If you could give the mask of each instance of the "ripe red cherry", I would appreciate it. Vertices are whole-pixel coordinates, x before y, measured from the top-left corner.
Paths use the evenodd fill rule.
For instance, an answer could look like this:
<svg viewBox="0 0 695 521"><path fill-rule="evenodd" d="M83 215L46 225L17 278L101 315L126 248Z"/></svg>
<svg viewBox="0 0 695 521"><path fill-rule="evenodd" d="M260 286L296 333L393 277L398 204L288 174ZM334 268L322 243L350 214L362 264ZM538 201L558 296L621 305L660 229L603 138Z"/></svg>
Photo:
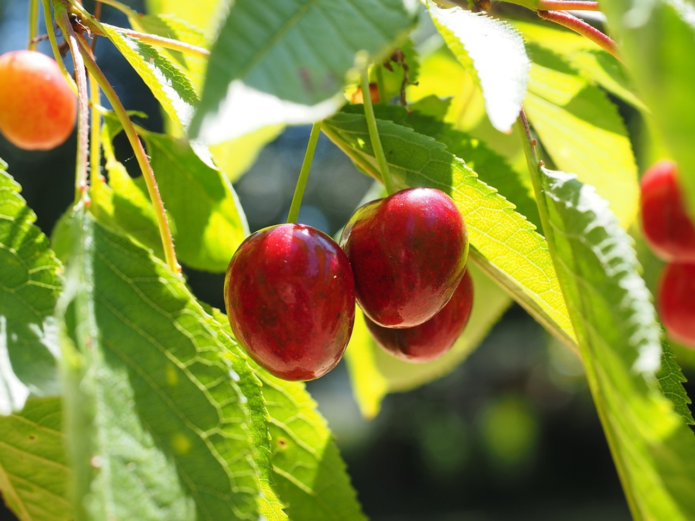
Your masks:
<svg viewBox="0 0 695 521"><path fill-rule="evenodd" d="M0 57L0 132L17 147L28 150L49 150L63 143L70 135L75 124L76 114L76 98L63 76L57 63L51 58L39 52L22 50L6 53Z"/></svg>
<svg viewBox="0 0 695 521"><path fill-rule="evenodd" d="M414 327L432 318L450 299L464 274L468 249L467 231L462 217L450 197L439 190L428 188L414 188L400 191L384 199L371 202L358 209L345 227L341 239L341 244L353 268L357 301L367 316L381 326L400 328Z"/></svg>
<svg viewBox="0 0 695 521"><path fill-rule="evenodd" d="M400 329L386 328L378 325L365 316L365 320L370 331L379 345L392 355L410 362L421 363L433 360L443 355L452 347L467 325L472 310L473 300L473 283L470 275L467 271L449 302L436 314L432 318L420 325L412 328Z"/></svg>
<svg viewBox="0 0 695 521"><path fill-rule="evenodd" d="M691 347L695 348L695 297L695 263L674 263L666 266L661 278L658 299L659 311L662 322L666 328L669 336L675 340Z"/></svg>
<svg viewBox="0 0 695 521"><path fill-rule="evenodd" d="M646 171L641 181L642 219L644 234L652 249L657 255L665 260L688 261L695 261L695 229L683 204L681 193L677 180L677 165L670 161L664 160L656 163Z"/></svg>
<svg viewBox="0 0 695 521"><path fill-rule="evenodd" d="M237 339L255 361L275 376L288 380L312 380L330 371L340 360L351 336L355 313L355 298L353 277L350 265L344 253L332 239L316 229L298 224L284 224L266 228L253 234L243 242L233 257L227 270L224 291L225 302L231 327Z"/></svg>

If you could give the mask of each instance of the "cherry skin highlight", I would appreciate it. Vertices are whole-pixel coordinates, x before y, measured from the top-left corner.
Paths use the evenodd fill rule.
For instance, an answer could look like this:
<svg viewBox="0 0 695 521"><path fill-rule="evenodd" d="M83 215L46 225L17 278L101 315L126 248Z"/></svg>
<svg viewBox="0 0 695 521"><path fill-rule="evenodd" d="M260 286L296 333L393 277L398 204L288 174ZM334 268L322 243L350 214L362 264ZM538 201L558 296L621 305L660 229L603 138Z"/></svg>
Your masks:
<svg viewBox="0 0 695 521"><path fill-rule="evenodd" d="M65 142L70 135L75 125L77 100L62 74L58 65L52 58L35 51L20 50L3 54L0 58L0 131L13 145L26 150L50 150Z"/></svg>
<svg viewBox="0 0 695 521"><path fill-rule="evenodd" d="M352 333L355 314L355 297L353 275L347 258L338 245L329 237L316 229L301 224L283 224L266 228L253 234L242 243L232 259L226 273L224 295L230 325L237 339L252 359L275 376L288 380L312 380L326 374L340 361Z"/></svg>
<svg viewBox="0 0 695 521"><path fill-rule="evenodd" d="M407 328L419 325L430 319L446 305L464 275L468 250L467 230L461 215L450 197L439 190L428 188L413 188L400 191L386 198L368 203L357 210L344 229L340 242L352 266L354 275L357 302L370 319L381 326L392 328Z"/></svg>
<svg viewBox="0 0 695 521"><path fill-rule="evenodd" d="M408 362L421 363L428 362L438 358L450 350L467 325L473 307L473 283L470 275L468 270L448 303L436 314L432 318L420 325L412 328L400 329L386 328L378 325L365 316L365 320L370 331L379 345L389 353Z"/></svg>
<svg viewBox="0 0 695 521"><path fill-rule="evenodd" d="M695 229L683 203L677 179L677 165L670 161L664 160L656 163L646 171L641 181L641 187L642 223L645 236L653 251L661 258L668 261L690 261L695 262Z"/></svg>
<svg viewBox="0 0 695 521"><path fill-rule="evenodd" d="M671 338L690 347L695 348L695 298L695 263L674 263L666 266L660 281L658 297L658 304L661 320Z"/></svg>

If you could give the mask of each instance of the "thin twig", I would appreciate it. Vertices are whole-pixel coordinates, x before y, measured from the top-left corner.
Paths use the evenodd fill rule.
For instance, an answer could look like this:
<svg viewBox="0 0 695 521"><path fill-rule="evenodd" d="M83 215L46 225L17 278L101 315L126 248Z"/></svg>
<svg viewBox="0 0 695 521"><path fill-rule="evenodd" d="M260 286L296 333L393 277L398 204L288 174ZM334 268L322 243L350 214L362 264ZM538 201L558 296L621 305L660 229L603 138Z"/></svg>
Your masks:
<svg viewBox="0 0 695 521"><path fill-rule="evenodd" d="M75 187L75 203L81 202L85 203L89 200L87 192L89 141L89 99L84 61L76 35L73 30L66 9L62 9L56 14L58 24L66 39L70 48L77 82L78 98L78 121Z"/></svg>
<svg viewBox="0 0 695 521"><path fill-rule="evenodd" d="M133 149L137 161L141 169L156 216L166 261L169 267L176 273L180 273L181 269L177 261L172 237L164 206L151 165L141 141L126 111L114 89L96 63L89 54L89 47L82 43L83 55L87 68L96 80L112 106L118 118Z"/></svg>
<svg viewBox="0 0 695 521"><path fill-rule="evenodd" d="M611 54L617 59L621 61L615 41L599 30L578 18L568 13L555 11L545 11L539 10L537 13L539 17L551 21L568 28L589 39Z"/></svg>

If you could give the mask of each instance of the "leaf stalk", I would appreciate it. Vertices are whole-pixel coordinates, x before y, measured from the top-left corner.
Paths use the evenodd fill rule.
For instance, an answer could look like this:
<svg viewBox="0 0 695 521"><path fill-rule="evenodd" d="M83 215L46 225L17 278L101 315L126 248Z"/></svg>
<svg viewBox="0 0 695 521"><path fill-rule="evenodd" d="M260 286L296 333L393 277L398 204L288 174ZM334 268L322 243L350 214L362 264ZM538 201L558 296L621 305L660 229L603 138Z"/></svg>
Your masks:
<svg viewBox="0 0 695 521"><path fill-rule="evenodd" d="M550 11L538 10L537 13L539 17L553 22L568 28L587 38L595 43L608 52L620 61L622 61L617 48L617 44L607 35L580 19L568 13L556 11Z"/></svg>

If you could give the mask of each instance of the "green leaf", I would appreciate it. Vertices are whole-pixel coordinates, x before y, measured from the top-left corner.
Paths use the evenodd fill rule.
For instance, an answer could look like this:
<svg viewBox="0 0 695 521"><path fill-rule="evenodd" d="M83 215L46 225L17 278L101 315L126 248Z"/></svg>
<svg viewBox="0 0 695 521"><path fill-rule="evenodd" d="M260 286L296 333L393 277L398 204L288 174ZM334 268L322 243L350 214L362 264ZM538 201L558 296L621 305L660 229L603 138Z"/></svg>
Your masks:
<svg viewBox="0 0 695 521"><path fill-rule="evenodd" d="M588 39L570 31L557 29L547 24L512 21L514 27L521 31L532 56L539 46L544 49L560 56L575 70L593 85L597 85L640 110L648 110L637 95L632 81L628 76L623 65L610 54Z"/></svg>
<svg viewBox="0 0 695 521"><path fill-rule="evenodd" d="M134 29L151 34L173 39L202 48L206 48L207 44L204 34L200 29L170 14L162 14L160 15L142 15L129 17L129 22ZM186 74L198 93L203 81L207 60L196 55L168 49L160 51L170 56L180 65L185 68Z"/></svg>
<svg viewBox="0 0 695 521"><path fill-rule="evenodd" d="M503 132L509 132L517 118L525 95L530 65L522 37L510 24L488 17L483 14L473 13L460 8L442 9L430 1L428 6L432 19L449 47L464 67L474 72L474 76L483 93L487 114L493 126Z"/></svg>
<svg viewBox="0 0 695 521"><path fill-rule="evenodd" d="M36 216L20 195L20 187L7 172L7 166L0 158L0 415L6 415L22 409L29 394L46 397L60 393L55 357L58 351L55 324L53 316L58 295L61 289L60 273L61 267L50 247L48 239L34 224Z"/></svg>
<svg viewBox="0 0 695 521"><path fill-rule="evenodd" d="M248 170L253 166L259 154L264 146L275 139L281 134L285 127L282 125L275 125L262 128L247 134L239 138L224 142L210 147L210 151L214 158L217 165L225 174L231 182L235 182Z"/></svg>
<svg viewBox="0 0 695 521"><path fill-rule="evenodd" d="M359 51L366 51L372 60L381 60L400 41L416 22L419 4L412 0L266 0L261 9L255 0L236 0L232 6L211 53L202 99L189 133L213 145L270 125L309 123L325 118L337 110L345 101L342 92L347 73L356 67L367 66L366 57L356 60Z"/></svg>
<svg viewBox="0 0 695 521"><path fill-rule="evenodd" d="M381 74L383 79L382 88L386 95L382 103L386 103L392 98L396 96L400 97L401 89L405 81L406 86L416 84L419 73L419 55L411 38L408 38L399 48L404 57L403 63L391 60L387 58L388 64L391 70L384 66L380 66ZM377 71L378 67L373 67L370 73L370 81L378 81ZM406 67L407 69L407 82L406 79Z"/></svg>
<svg viewBox="0 0 695 521"><path fill-rule="evenodd" d="M541 168L536 173L544 227L578 341L589 384L634 518L639 519L689 520L695 517L695 437L671 403L662 393L655 375L661 360L661 332L647 287L639 274L637 260L629 237L608 208L607 202L597 195L594 189L577 181L576 176Z"/></svg>
<svg viewBox="0 0 695 521"><path fill-rule="evenodd" d="M141 130L140 134L146 142L151 163L167 213L179 260L190 267L211 272L224 272L237 248L249 233L246 219L236 194L228 178L213 165L206 148L197 145L195 151L187 141ZM131 179L123 166L113 156L112 147L106 134L103 139L110 185L98 182L92 188L93 212L110 227L130 235L162 257L162 246L153 208L149 200L143 177Z"/></svg>
<svg viewBox="0 0 695 521"><path fill-rule="evenodd" d="M0 489L7 505L21 521L68 521L74 518L67 496L70 471L66 463L60 399L55 398L29 398L22 411L0 419Z"/></svg>
<svg viewBox="0 0 695 521"><path fill-rule="evenodd" d="M695 133L695 106L692 102L695 91L695 71L692 65L695 54L695 8L692 3L685 0L648 0L639 2L631 0L603 0L601 6L607 17L611 33L620 44L620 52L657 125L674 160L678 163L685 195L688 202L691 216L695 217L695 148L692 144L692 137Z"/></svg>
<svg viewBox="0 0 695 521"><path fill-rule="evenodd" d="M628 133L616 107L601 90L576 73L564 59L539 46L528 45L534 57L528 93L524 105L527 114L544 147L557 167L577 174L582 182L593 185L601 196L608 201L622 225L627 228L634 220L637 214L639 201L639 190L637 169Z"/></svg>
<svg viewBox="0 0 695 521"><path fill-rule="evenodd" d="M270 427L274 489L285 504L288 517L293 520L312 521L334 520L357 521L365 519L341 457L325 420L316 409L316 403L312 400L303 383L284 381L273 376L249 359L250 364L263 384L262 391L270 419ZM222 326L231 341L235 342L227 317L215 309L213 315Z"/></svg>
<svg viewBox="0 0 695 521"><path fill-rule="evenodd" d="M150 89L167 114L182 127L187 127L191 120L198 97L192 84L188 77L163 54L150 45L125 34L109 26L104 26L104 33L128 61Z"/></svg>
<svg viewBox="0 0 695 521"><path fill-rule="evenodd" d="M441 377L456 368L480 343L511 303L509 296L479 270L475 265L469 264L468 268L473 279L474 291L474 303L472 313L465 331L450 350L440 358L425 364L415 364L402 361L388 354L377 345L368 330L358 307L352 338L346 352L346 357L354 392L362 413L368 419L374 418L379 412L382 398L389 392L407 391Z"/></svg>
<svg viewBox="0 0 695 521"><path fill-rule="evenodd" d="M431 96L410 105L410 112L401 107L395 106L378 105L374 107L376 116L412 128L417 132L431 137L447 147L448 151L465 162L468 167L475 171L480 180L498 190L500 194L516 206L516 211L527 218L535 227L540 227L540 220L536 203L527 186L521 181L520 177L509 165L506 159L489 148L482 141L456 129L442 119L443 114L446 114L449 103ZM348 106L343 111L356 114L364 111L361 106Z"/></svg>
<svg viewBox="0 0 695 521"><path fill-rule="evenodd" d="M220 2L220 0L197 0L193 2L189 0L146 0L148 14L162 15L174 17L179 20L184 20L192 26L201 30L208 41L218 28L219 20L220 16L224 14L225 2Z"/></svg>
<svg viewBox="0 0 695 521"><path fill-rule="evenodd" d="M229 351L226 338L215 321L198 305L178 274L172 273L164 263L130 240L111 232L79 208L72 217L72 251L68 261L66 288L59 305L62 312L67 444L75 473L74 487L79 510L76 517L130 519L258 519L261 486L253 428L251 408L261 407L244 396L238 380L253 378L241 359Z"/></svg>
<svg viewBox="0 0 695 521"><path fill-rule="evenodd" d="M662 342L662 352L660 369L656 374L659 384L664 395L674 403L675 411L683 417L687 424L691 425L695 424L689 405L692 403L682 384L687 381L675 359L675 355L667 342Z"/></svg>
<svg viewBox="0 0 695 521"><path fill-rule="evenodd" d="M247 222L236 194L228 178L213 165L210 157L206 163L199 156L201 150L194 151L187 141L175 139L165 135L146 132L142 134L145 139L153 168L167 211L167 215L173 229L177 253L181 261L194 268L214 272L224 272L237 248L249 233ZM144 187L144 180L138 177L137 181Z"/></svg>
<svg viewBox="0 0 695 521"><path fill-rule="evenodd" d="M514 211L513 206L493 189L479 180L474 172L460 159L448 152L443 145L406 127L387 121L378 120L378 129L396 188L412 186L428 186L442 190L451 196L464 216L472 247L469 256L487 275L491 277L553 334L569 347L574 346L573 333L560 288L545 241L525 218ZM323 129L327 136L361 168L375 178L379 178L364 115L339 114L324 122Z"/></svg>

